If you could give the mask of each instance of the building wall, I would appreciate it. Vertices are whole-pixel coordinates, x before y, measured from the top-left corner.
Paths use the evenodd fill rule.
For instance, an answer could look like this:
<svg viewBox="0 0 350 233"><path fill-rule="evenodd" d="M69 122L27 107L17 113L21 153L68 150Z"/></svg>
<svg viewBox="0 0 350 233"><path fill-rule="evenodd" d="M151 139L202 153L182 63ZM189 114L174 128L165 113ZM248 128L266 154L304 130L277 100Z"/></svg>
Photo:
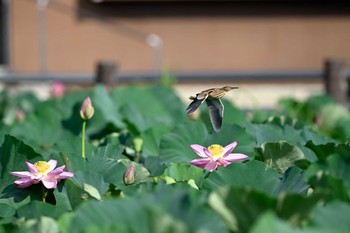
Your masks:
<svg viewBox="0 0 350 233"><path fill-rule="evenodd" d="M163 66L170 70L180 71L231 70L321 69L324 58L331 57L343 58L350 64L350 16L346 7L341 7L343 13L327 12L327 6L322 6L321 12L312 12L310 4L299 14L302 6L289 13L287 6L263 13L271 5L260 3L261 7L234 5L228 5L233 11L225 10L225 4L211 10L212 5L208 5L206 11L200 4L174 8L144 3L145 8L132 4L105 3L94 5L87 0L51 0L47 10L47 70L54 72L94 72L96 61L107 60L118 62L121 71L149 71L154 70L153 51L145 42L145 35L155 33L161 37L164 43L163 58ZM12 70L22 72L36 71L40 70L38 38L38 18L36 0L13 0L11 6L11 42L10 53ZM98 20L92 16L82 14L78 9L88 10L107 18L111 24ZM162 8L146 14L142 10L149 11L154 6Z"/></svg>

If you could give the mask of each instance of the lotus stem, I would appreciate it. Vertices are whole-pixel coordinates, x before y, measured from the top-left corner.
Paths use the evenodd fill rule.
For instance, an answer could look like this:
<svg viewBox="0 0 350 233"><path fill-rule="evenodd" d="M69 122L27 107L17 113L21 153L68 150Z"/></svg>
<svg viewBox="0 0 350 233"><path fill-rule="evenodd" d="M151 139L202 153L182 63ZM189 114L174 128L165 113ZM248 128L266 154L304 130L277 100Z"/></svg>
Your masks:
<svg viewBox="0 0 350 233"><path fill-rule="evenodd" d="M85 161L85 132L86 124L86 120L84 120L82 126L82 144L81 142L82 146L82 157Z"/></svg>
<svg viewBox="0 0 350 233"><path fill-rule="evenodd" d="M46 203L46 198L47 192L44 186L42 186L42 202L45 203Z"/></svg>

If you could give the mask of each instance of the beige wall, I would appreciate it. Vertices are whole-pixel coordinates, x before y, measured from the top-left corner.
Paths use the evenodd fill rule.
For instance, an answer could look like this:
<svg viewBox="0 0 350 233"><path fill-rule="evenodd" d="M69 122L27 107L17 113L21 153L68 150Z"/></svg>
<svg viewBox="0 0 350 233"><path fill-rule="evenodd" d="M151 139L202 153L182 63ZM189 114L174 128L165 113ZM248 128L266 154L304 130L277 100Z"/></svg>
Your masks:
<svg viewBox="0 0 350 233"><path fill-rule="evenodd" d="M232 17L228 16L216 17L203 16L182 18L173 16L164 18L156 17L128 17L115 19L117 25L112 29L99 23L92 18L80 19L75 12L61 12L49 5L47 13L48 37L48 70L58 72L93 72L96 61L101 60L119 61L120 71L149 71L153 69L152 50L143 42L122 31L120 25L131 27L144 32L158 34L164 40L164 64L171 70L185 71L208 70L242 70L281 69L316 69L321 68L325 57L338 57L345 58L348 64L350 63L350 15L330 16L282 16L264 17L252 16ZM11 65L13 70L22 72L39 70L38 35L38 19L35 1L23 0L13 0L11 6ZM54 0L75 7L78 2L71 0Z"/></svg>

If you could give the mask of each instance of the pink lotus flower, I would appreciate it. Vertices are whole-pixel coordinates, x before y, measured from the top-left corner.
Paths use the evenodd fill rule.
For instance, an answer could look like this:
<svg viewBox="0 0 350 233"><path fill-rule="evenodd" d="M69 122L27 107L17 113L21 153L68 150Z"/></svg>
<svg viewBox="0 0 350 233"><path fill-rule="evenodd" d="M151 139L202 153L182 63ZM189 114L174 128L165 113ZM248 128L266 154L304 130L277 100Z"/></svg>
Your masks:
<svg viewBox="0 0 350 233"><path fill-rule="evenodd" d="M64 95L65 91L65 87L63 83L59 81L55 81L52 86L51 91L51 95L55 98L60 98Z"/></svg>
<svg viewBox="0 0 350 233"><path fill-rule="evenodd" d="M234 162L246 159L248 156L244 154L238 153L231 153L237 145L236 141L224 147L220 146L222 145L214 144L206 148L197 144L192 144L190 148L202 158L193 160L192 159L191 164L205 169L211 172L215 170L219 166L223 166L225 167Z"/></svg>
<svg viewBox="0 0 350 233"><path fill-rule="evenodd" d="M10 172L10 174L21 178L13 182L20 188L25 188L30 186L30 185L39 183L41 181L47 189L53 189L57 187L57 183L62 179L70 178L74 176L74 173L62 171L65 167L64 165L55 169L57 164L57 160L49 160L48 162L44 161L39 161L33 164L26 161L26 165L29 171Z"/></svg>

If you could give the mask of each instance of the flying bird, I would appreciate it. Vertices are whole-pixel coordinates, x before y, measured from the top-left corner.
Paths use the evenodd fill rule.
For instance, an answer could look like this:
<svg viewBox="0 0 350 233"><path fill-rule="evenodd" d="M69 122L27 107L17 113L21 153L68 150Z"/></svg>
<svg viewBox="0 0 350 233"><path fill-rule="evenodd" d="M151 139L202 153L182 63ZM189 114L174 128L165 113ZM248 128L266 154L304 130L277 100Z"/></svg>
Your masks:
<svg viewBox="0 0 350 233"><path fill-rule="evenodd" d="M221 88L212 88L208 89L196 94L196 96L191 96L190 98L192 101L189 105L186 110L188 115L192 113L199 108L200 105L205 101L208 107L209 112L210 120L212 124L213 128L216 132L220 131L222 124L224 110L224 106L221 101L221 98L229 91L234 89L238 89L238 87L235 87L225 86Z"/></svg>

